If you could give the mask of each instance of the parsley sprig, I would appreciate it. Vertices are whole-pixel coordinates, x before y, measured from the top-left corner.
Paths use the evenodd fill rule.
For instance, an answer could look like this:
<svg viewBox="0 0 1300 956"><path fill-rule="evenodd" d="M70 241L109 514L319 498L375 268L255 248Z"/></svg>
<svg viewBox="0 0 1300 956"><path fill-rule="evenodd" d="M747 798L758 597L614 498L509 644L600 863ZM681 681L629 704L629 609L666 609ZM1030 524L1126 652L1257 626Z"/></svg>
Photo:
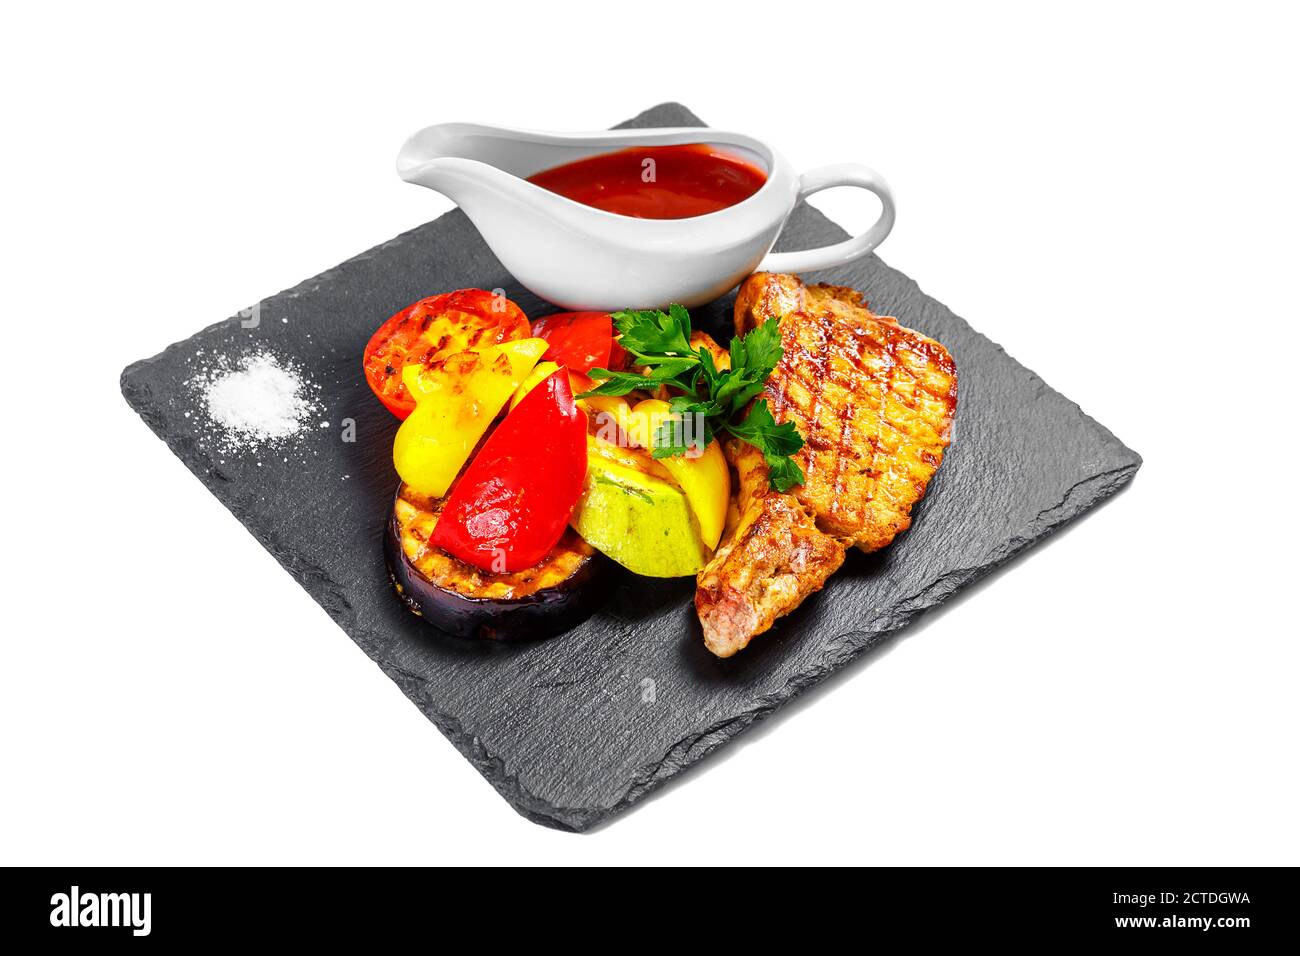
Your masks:
<svg viewBox="0 0 1300 956"><path fill-rule="evenodd" d="M805 444L793 422L776 423L766 398L757 398L783 353L778 322L775 318L730 342L730 369L719 369L707 347L691 348L691 321L687 309L674 303L666 313L659 310L627 310L611 315L620 333L619 345L630 354L637 371L614 371L597 367L588 374L601 383L580 396L623 396L632 391L664 385L677 393L670 398L671 416L660 424L653 438L652 456L657 459L686 454L694 447L705 448L718 433L727 433L748 443L762 452L769 469L769 486L781 492L804 482L803 472L792 457ZM748 415L740 417L752 400Z"/></svg>

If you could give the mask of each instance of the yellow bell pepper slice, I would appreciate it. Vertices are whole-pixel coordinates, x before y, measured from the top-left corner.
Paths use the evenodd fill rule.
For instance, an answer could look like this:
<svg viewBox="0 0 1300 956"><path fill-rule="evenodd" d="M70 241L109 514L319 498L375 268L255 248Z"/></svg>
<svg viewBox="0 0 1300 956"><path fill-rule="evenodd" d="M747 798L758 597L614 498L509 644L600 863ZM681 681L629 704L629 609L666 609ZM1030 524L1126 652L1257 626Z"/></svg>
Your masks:
<svg viewBox="0 0 1300 956"><path fill-rule="evenodd" d="M666 457L657 460L669 473L685 494L698 523L704 543L711 549L716 549L723 531L731 491L729 470L719 442L715 438L700 454ZM641 448L651 449L656 431L663 420L671 415L669 403L658 399L646 399L631 409L622 397L594 396L586 400L595 411L605 414L617 424L627 441Z"/></svg>
<svg viewBox="0 0 1300 956"><path fill-rule="evenodd" d="M531 338L502 343L485 349L455 353L430 370L412 364L403 368L403 381L417 405L400 427L394 440L393 461L399 476L417 492L436 497L443 497L493 420L532 371L549 344L543 339Z"/></svg>
<svg viewBox="0 0 1300 956"><path fill-rule="evenodd" d="M560 368L559 364L549 361L539 363L528 377L511 398L509 407L512 410L518 405L522 398L548 377ZM593 381L584 374L569 370L568 374L571 390L575 396L593 387ZM583 402L579 400L578 405L585 408Z"/></svg>
<svg viewBox="0 0 1300 956"><path fill-rule="evenodd" d="M523 398L530 391L559 369L559 364L552 362L547 361L538 363L529 375L511 397L509 406L512 411Z"/></svg>
<svg viewBox="0 0 1300 956"><path fill-rule="evenodd" d="M609 426L610 421L620 431L626 434L629 427L627 417L630 411L627 401L621 397L594 395L578 400L589 413L593 413L597 416L598 428L607 433L601 436L608 441L617 442L616 430L611 430ZM606 416L602 420L599 416Z"/></svg>

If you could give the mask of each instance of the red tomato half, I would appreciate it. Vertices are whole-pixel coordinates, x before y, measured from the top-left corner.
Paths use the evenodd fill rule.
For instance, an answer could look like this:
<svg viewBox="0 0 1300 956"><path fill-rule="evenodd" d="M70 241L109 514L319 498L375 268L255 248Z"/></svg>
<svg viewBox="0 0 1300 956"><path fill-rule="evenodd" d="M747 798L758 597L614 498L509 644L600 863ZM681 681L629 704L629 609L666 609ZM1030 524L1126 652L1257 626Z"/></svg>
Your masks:
<svg viewBox="0 0 1300 956"><path fill-rule="evenodd" d="M543 358L584 374L594 367L608 367L613 339L610 314L601 312L570 312L543 317L533 324L532 335L546 340L550 345Z"/></svg>
<svg viewBox="0 0 1300 956"><path fill-rule="evenodd" d="M609 364L605 367L613 371L620 371L625 370L629 357L627 352L621 346L616 337L611 344Z"/></svg>
<svg viewBox="0 0 1300 956"><path fill-rule="evenodd" d="M374 333L364 351L363 368L369 385L386 407L403 420L414 410L414 401L402 383L402 369L406 364L419 363L427 367L455 353L529 337L528 320L521 309L508 299L480 289L463 289L420 300L391 317Z"/></svg>

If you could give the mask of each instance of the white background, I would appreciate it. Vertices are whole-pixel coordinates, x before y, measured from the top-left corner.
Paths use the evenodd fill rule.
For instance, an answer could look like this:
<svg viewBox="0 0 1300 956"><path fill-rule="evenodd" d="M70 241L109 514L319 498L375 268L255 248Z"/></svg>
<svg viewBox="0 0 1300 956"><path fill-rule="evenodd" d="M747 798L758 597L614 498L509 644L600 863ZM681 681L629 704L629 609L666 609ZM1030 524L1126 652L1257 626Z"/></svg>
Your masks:
<svg viewBox="0 0 1300 956"><path fill-rule="evenodd" d="M587 6L455 4L217 5L205 16L170 7L21 6L2 31L3 173L5 618L0 676L0 862L11 863L855 862L859 863L1298 864L1295 422L1298 25L1282 6L1088 4L1069 16L1040 6L654 3ZM881 253L1146 456L1128 492L602 830L581 837L547 830L521 819L130 411L117 390L122 366L441 212L447 204L393 175L395 149L414 128L454 118L562 130L606 127L663 100L681 100L708 122L769 138L802 169L834 161L865 161L889 177L899 203L899 223ZM869 201L854 193L818 201L851 228L875 216Z"/></svg>

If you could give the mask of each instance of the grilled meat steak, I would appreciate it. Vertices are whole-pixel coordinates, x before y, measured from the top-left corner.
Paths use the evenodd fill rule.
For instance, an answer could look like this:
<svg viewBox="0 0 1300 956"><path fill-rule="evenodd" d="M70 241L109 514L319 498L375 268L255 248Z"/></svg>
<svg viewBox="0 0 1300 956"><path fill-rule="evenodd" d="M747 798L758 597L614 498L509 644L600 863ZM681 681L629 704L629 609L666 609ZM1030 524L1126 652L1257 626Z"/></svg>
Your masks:
<svg viewBox="0 0 1300 956"><path fill-rule="evenodd" d="M828 577L844 562L845 550L843 543L817 529L814 519L793 496L769 489L767 466L760 451L744 442L732 438L724 444L724 452L738 476L738 522L724 537L715 555L698 574L695 601L707 648L718 657L729 657L747 645L751 637L769 629L776 619L795 609L807 595L821 588Z"/></svg>
<svg viewBox="0 0 1300 956"><path fill-rule="evenodd" d="M742 334L775 316L781 320L783 358L764 389L777 421L793 421L807 442L796 458L806 477L805 484L791 493L815 516L819 528L871 552L887 545L910 525L910 510L923 495L947 448L956 401L957 378L954 363L942 345L901 325L893 318L872 315L855 289L823 285L807 287L794 275L755 274L742 285L735 311L737 332Z"/></svg>
<svg viewBox="0 0 1300 956"><path fill-rule="evenodd" d="M897 323L895 319L871 314L857 290L827 285L806 286L797 276L757 273L742 283L735 307L736 333L742 334L774 317L779 318L784 354L763 391L778 422L793 421L807 442L796 458L807 480L786 495L768 490L763 457L744 443L730 442L727 451L741 483L740 520L698 578L696 604L709 648L720 656L730 656L821 586L842 561L844 549L852 544L868 552L884 547L910 525L912 507L921 499L947 448L956 401L956 369L942 345Z"/></svg>

